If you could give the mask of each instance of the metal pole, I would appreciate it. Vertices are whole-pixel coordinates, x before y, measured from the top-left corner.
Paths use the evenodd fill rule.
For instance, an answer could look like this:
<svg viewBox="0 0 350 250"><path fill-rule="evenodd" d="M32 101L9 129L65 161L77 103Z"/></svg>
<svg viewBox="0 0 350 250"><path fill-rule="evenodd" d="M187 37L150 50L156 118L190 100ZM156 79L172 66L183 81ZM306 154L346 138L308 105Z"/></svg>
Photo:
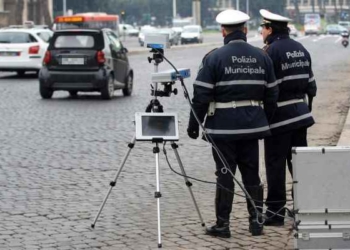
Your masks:
<svg viewBox="0 0 350 250"><path fill-rule="evenodd" d="M177 14L176 4L176 0L173 0L173 17L176 18Z"/></svg>
<svg viewBox="0 0 350 250"><path fill-rule="evenodd" d="M192 15L194 19L195 24L200 25L201 25L201 1L199 0L193 0L192 3Z"/></svg>
<svg viewBox="0 0 350 250"><path fill-rule="evenodd" d="M249 0L246 0L246 14L249 15ZM247 25L248 31L249 29L249 22L248 20Z"/></svg>
<svg viewBox="0 0 350 250"><path fill-rule="evenodd" d="M161 235L161 224L160 205L160 200L161 196L160 187L160 182L159 163L159 150L158 143L156 143L156 147L154 147L155 156L156 164L156 188L155 197L157 200L157 215L158 233L158 248L162 248Z"/></svg>
<svg viewBox="0 0 350 250"><path fill-rule="evenodd" d="M246 0L246 14L250 15L249 14L249 0Z"/></svg>
<svg viewBox="0 0 350 250"><path fill-rule="evenodd" d="M63 0L63 15L66 15L66 0Z"/></svg>
<svg viewBox="0 0 350 250"><path fill-rule="evenodd" d="M236 10L239 10L239 0L236 0Z"/></svg>

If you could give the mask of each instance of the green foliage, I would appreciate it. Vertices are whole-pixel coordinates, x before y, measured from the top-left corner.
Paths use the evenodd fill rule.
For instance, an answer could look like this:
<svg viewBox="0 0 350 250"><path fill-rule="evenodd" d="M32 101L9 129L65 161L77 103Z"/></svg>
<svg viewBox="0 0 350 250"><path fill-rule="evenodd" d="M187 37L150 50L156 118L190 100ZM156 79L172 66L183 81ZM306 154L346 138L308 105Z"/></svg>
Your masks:
<svg viewBox="0 0 350 250"><path fill-rule="evenodd" d="M285 12L286 0L250 0L251 4L250 5L250 12L252 15L253 16L258 17L260 16L259 11L261 9L266 9L272 12L277 13L283 15L285 15ZM246 1L242 1L240 2L244 2Z"/></svg>
<svg viewBox="0 0 350 250"><path fill-rule="evenodd" d="M171 23L173 13L172 6L173 0L73 0L75 1L67 0L67 9L72 9L74 13L83 12L106 12L110 14L116 14L121 15L122 11L125 11L124 18L126 23L150 24L152 21L150 17L155 17L155 21L153 23L157 25L165 25ZM274 12L284 14L286 0L250 0L250 13L252 16L259 17L259 9L264 8ZM201 17L204 25L215 23L215 17L218 12L216 11L211 11L211 9L216 7L217 0L201 0ZM192 16L192 0L176 0L177 4L177 13L182 17ZM56 16L62 14L62 0L54 0L54 12ZM240 0L240 9L244 12L246 9L246 0Z"/></svg>

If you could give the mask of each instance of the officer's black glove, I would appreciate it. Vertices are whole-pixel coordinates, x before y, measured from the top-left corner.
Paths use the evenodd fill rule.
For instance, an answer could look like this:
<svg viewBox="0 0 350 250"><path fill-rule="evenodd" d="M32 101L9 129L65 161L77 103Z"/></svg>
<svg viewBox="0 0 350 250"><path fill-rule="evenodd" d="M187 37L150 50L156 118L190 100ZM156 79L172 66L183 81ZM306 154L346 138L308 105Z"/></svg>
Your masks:
<svg viewBox="0 0 350 250"><path fill-rule="evenodd" d="M271 122L275 113L276 109L276 105L268 104L264 104L264 109L267 120L270 123Z"/></svg>
<svg viewBox="0 0 350 250"><path fill-rule="evenodd" d="M312 111L312 107L313 97L309 96L308 97L308 105L310 112Z"/></svg>
<svg viewBox="0 0 350 250"><path fill-rule="evenodd" d="M192 112L191 112L188 126L187 131L188 136L193 139L197 139L199 135L199 125L195 118L195 117Z"/></svg>
<svg viewBox="0 0 350 250"><path fill-rule="evenodd" d="M189 137L193 139L197 139L199 136L199 126L197 126L197 128L192 127L191 129L190 126L187 130L187 133Z"/></svg>

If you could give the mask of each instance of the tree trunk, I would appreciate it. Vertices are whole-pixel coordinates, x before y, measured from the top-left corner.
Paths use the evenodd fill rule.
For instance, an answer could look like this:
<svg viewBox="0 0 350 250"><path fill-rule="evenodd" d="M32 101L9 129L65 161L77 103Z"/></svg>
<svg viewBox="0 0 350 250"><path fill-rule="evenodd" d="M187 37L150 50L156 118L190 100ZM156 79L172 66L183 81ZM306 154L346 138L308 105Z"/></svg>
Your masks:
<svg viewBox="0 0 350 250"><path fill-rule="evenodd" d="M337 22L338 22L339 16L337 5L336 0L333 0L334 6L334 21Z"/></svg>
<svg viewBox="0 0 350 250"><path fill-rule="evenodd" d="M343 8L343 0L339 0L340 9L340 13L342 16Z"/></svg>
<svg viewBox="0 0 350 250"><path fill-rule="evenodd" d="M24 4L24 0L17 0L17 5L15 13L16 17L16 24L18 25L22 25L23 23L23 18Z"/></svg>
<svg viewBox="0 0 350 250"><path fill-rule="evenodd" d="M43 18L44 16L44 23L47 25L51 25L52 21L51 15L50 14L48 0L40 0L40 2Z"/></svg>
<svg viewBox="0 0 350 250"><path fill-rule="evenodd" d="M323 15L325 14L325 5L324 0L318 0L319 12L322 16Z"/></svg>
<svg viewBox="0 0 350 250"><path fill-rule="evenodd" d="M295 9L297 23L301 24L299 23L301 23L300 21L300 17L299 4L297 0L293 0Z"/></svg>

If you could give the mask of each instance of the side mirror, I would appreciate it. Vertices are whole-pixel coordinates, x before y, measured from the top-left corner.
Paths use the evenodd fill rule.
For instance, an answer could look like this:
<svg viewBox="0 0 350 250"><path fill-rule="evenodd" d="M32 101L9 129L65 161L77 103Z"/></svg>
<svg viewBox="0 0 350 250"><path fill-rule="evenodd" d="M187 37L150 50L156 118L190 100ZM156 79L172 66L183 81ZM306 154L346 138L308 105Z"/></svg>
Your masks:
<svg viewBox="0 0 350 250"><path fill-rule="evenodd" d="M124 53L128 53L128 49L124 47L120 50Z"/></svg>

